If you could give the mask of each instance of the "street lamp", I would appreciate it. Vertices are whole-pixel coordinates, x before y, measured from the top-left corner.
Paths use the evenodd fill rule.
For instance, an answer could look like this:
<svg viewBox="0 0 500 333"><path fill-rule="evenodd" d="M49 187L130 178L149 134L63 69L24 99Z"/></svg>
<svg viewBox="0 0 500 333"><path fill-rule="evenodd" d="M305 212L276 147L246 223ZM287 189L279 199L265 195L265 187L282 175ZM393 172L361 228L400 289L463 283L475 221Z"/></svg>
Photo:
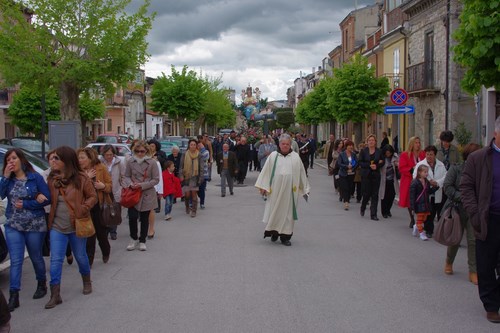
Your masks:
<svg viewBox="0 0 500 333"><path fill-rule="evenodd" d="M130 96L136 94L140 95L142 99L143 109L144 130L144 138L146 141L147 137L147 112L146 103L145 84L144 87L144 92L139 90L136 90L126 93Z"/></svg>

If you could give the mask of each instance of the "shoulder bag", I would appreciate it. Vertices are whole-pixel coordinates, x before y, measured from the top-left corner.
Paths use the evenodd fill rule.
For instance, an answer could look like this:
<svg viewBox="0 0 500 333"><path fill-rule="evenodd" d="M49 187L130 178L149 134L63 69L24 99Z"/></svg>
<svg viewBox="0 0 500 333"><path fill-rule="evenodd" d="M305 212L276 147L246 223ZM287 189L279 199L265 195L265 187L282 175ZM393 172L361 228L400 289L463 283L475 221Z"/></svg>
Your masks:
<svg viewBox="0 0 500 333"><path fill-rule="evenodd" d="M461 224L460 217L456 204L452 204L445 210L440 219L434 232L434 239L439 243L446 246L451 246L460 244L463 234L463 228Z"/></svg>
<svg viewBox="0 0 500 333"><path fill-rule="evenodd" d="M95 229L89 212L88 216L81 218L77 218L76 214L73 208L66 199L65 194L62 190L61 187L59 190L61 195L62 195L65 202L68 207L73 214L75 219L75 224L76 236L80 238L87 238L93 236L95 233Z"/></svg>
<svg viewBox="0 0 500 333"><path fill-rule="evenodd" d="M127 188L122 188L121 195L120 205L127 208L131 208L138 204L140 200L142 193L142 188L137 188L125 187ZM147 172L147 168L144 172L143 179L143 183L146 178Z"/></svg>
<svg viewBox="0 0 500 333"><path fill-rule="evenodd" d="M110 197L110 203L104 201L101 207L101 224L107 227L110 226L115 226L120 225L122 221L121 210L121 204L114 200L114 195L111 193L107 195Z"/></svg>

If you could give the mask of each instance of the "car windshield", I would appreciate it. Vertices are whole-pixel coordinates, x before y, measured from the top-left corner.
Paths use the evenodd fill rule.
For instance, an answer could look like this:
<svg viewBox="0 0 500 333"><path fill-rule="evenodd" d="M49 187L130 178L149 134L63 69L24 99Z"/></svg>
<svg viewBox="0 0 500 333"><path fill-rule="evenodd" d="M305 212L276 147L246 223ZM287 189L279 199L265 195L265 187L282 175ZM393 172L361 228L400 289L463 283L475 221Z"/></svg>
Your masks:
<svg viewBox="0 0 500 333"><path fill-rule="evenodd" d="M97 143L118 143L118 139L114 136L98 136L96 140Z"/></svg>
<svg viewBox="0 0 500 333"><path fill-rule="evenodd" d="M13 146L24 149L30 152L41 152L42 148L41 144L41 140L34 139L14 138L11 141ZM48 145L49 144L45 143L45 151L47 152L50 150Z"/></svg>

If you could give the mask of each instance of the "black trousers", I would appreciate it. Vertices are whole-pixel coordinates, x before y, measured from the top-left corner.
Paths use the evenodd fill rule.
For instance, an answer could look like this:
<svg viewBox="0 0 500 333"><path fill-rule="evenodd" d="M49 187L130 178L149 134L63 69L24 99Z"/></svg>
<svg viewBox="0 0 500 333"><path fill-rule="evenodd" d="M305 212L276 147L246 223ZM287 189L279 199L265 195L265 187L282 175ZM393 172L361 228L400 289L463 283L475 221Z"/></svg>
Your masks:
<svg viewBox="0 0 500 333"><path fill-rule="evenodd" d="M353 185L353 187L356 193L356 200L359 202L361 202L363 194L362 187L362 183L360 182L355 182ZM354 192L351 194L354 195Z"/></svg>
<svg viewBox="0 0 500 333"><path fill-rule="evenodd" d="M371 173L370 176L362 178L363 196L361 207L361 210L365 210L368 202L370 199L370 213L371 217L377 216L378 204L378 195L380 184L381 179L380 174L375 173Z"/></svg>
<svg viewBox="0 0 500 333"><path fill-rule="evenodd" d="M310 155L310 164L309 164L312 169L314 165L314 158L315 152L312 152Z"/></svg>
<svg viewBox="0 0 500 333"><path fill-rule="evenodd" d="M239 169L237 175L236 173L236 178L238 182L242 182L245 180L248 168L248 162L244 161L240 161L238 162L239 166Z"/></svg>
<svg viewBox="0 0 500 333"><path fill-rule="evenodd" d="M487 236L484 241L476 239L476 262L478 278L478 285L479 295L484 307L487 312L498 312L500 308L500 276L497 276L495 270L498 264L500 253L500 215L490 214L489 219Z"/></svg>
<svg viewBox="0 0 500 333"><path fill-rule="evenodd" d="M431 195L430 202L430 215L429 215L424 223L424 230L425 230L427 234L432 235L434 230L434 221L439 211L440 213L440 207L444 206L440 203L435 203L435 197Z"/></svg>
<svg viewBox="0 0 500 333"><path fill-rule="evenodd" d="M384 197L385 198L381 200L381 211L382 215L387 215L391 214L391 209L396 195L394 185L394 180L386 180Z"/></svg>
<svg viewBox="0 0 500 333"><path fill-rule="evenodd" d="M96 233L92 236L87 238L86 247L86 251L90 261L94 257L95 253L96 241L97 240L103 256L110 256L110 244L108 238L107 228L102 225L101 221L100 206L97 202L94 207L90 211L93 223Z"/></svg>
<svg viewBox="0 0 500 333"><path fill-rule="evenodd" d="M340 188L340 194L343 202L345 203L349 203L350 202L351 194L354 182L354 175L349 175L345 176L341 176L339 180Z"/></svg>
<svg viewBox="0 0 500 333"><path fill-rule="evenodd" d="M146 239L149 227L149 219L150 211L144 211L140 212L133 207L128 209L129 221L129 225L130 237L134 240L138 239L142 243L146 243ZM137 236L138 232L138 218L141 224L140 233L140 237Z"/></svg>

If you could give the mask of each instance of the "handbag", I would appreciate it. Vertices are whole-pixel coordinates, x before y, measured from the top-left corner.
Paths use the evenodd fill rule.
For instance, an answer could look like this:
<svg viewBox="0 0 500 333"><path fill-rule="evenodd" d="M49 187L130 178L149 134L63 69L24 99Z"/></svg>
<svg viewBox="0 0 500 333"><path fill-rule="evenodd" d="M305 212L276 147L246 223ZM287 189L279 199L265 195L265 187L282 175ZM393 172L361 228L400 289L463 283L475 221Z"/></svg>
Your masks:
<svg viewBox="0 0 500 333"><path fill-rule="evenodd" d="M141 198L142 192L142 188L137 188L125 187L127 188L122 188L121 193L121 198L120 202L121 206L128 208L131 208L138 204ZM145 180L147 173L147 169L145 169L143 177L143 181Z"/></svg>
<svg viewBox="0 0 500 333"><path fill-rule="evenodd" d="M66 199L65 195L61 188L59 190L66 204L75 217L75 226L76 236L80 238L87 238L93 236L96 232L94 227L93 222L90 216L90 212L87 217L77 218L75 212L73 208Z"/></svg>
<svg viewBox="0 0 500 333"><path fill-rule="evenodd" d="M120 225L122 221L121 210L121 204L114 200L114 195L108 193L111 202L107 204L106 199L101 207L101 224L107 227L110 226L115 226Z"/></svg>
<svg viewBox="0 0 500 333"><path fill-rule="evenodd" d="M439 243L446 246L451 246L460 244L463 234L463 228L461 224L460 215L456 204L451 204L444 212L439 220L436 228L434 232L434 239Z"/></svg>

